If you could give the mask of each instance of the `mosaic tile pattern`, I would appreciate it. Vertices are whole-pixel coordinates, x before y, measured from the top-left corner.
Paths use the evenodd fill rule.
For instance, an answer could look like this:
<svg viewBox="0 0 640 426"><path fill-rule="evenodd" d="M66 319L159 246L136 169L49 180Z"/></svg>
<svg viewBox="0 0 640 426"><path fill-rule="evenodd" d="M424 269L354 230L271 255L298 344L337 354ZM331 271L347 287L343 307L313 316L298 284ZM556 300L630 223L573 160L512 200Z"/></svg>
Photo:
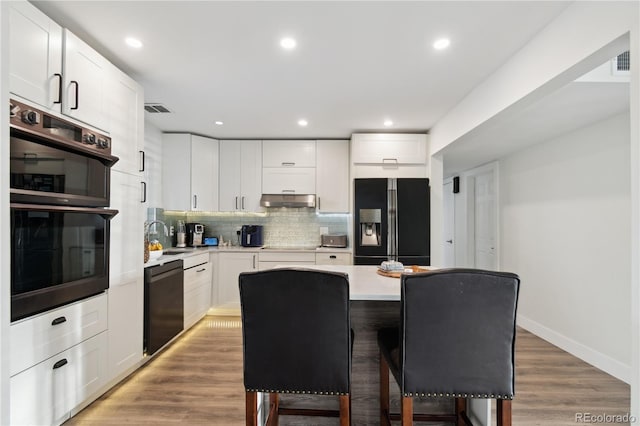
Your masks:
<svg viewBox="0 0 640 426"><path fill-rule="evenodd" d="M238 238L236 233L242 225L263 225L263 241L264 245L283 247L316 246L320 244L320 227L328 227L328 233L347 233L350 214L317 214L314 209L302 208L278 208L262 213L185 212L179 211L161 211L161 209L150 209L149 217L155 217L165 222L167 226L175 226L178 220L183 220L187 222L198 222L205 225L205 237L222 237L224 241L231 241L231 245L238 245ZM162 242L162 238L157 238ZM152 215L151 210L155 211Z"/></svg>

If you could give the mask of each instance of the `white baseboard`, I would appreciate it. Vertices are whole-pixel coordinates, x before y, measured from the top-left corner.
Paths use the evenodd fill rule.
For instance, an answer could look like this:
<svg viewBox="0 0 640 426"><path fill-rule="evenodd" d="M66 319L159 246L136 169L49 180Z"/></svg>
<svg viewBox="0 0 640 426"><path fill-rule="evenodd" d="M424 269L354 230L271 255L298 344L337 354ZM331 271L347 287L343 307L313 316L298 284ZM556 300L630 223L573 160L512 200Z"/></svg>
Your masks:
<svg viewBox="0 0 640 426"><path fill-rule="evenodd" d="M535 321L521 315L517 315L517 324L521 327L554 345L601 370L626 383L630 384L632 375L632 371L631 366L627 365L572 339L557 332Z"/></svg>

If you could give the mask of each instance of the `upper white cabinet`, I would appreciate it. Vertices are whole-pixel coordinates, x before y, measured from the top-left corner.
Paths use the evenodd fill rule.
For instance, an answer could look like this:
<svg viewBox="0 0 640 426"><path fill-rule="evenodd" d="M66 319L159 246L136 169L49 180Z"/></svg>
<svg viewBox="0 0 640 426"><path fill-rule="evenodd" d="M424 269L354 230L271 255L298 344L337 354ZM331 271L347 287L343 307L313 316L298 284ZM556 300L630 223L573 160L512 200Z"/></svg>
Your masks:
<svg viewBox="0 0 640 426"><path fill-rule="evenodd" d="M262 193L262 140L221 140L220 145L220 188L219 211L261 211L260 200Z"/></svg>
<svg viewBox="0 0 640 426"><path fill-rule="evenodd" d="M218 188L219 140L188 134L163 134L163 189L164 209L169 210L206 211L218 211Z"/></svg>
<svg viewBox="0 0 640 426"><path fill-rule="evenodd" d="M64 52L63 113L91 125L104 130L109 130L109 125L106 97L108 73L111 64L91 47L68 30L64 28Z"/></svg>
<svg viewBox="0 0 640 426"><path fill-rule="evenodd" d="M262 167L268 168L273 167L316 167L316 141L310 140L265 140L263 143L263 148Z"/></svg>
<svg viewBox="0 0 640 426"><path fill-rule="evenodd" d="M381 164L391 166L405 164L425 164L427 161L427 138L426 134L353 134L351 141L351 159L354 164Z"/></svg>
<svg viewBox="0 0 640 426"><path fill-rule="evenodd" d="M60 112L62 98L62 28L52 20L28 2L11 2L9 9L9 86L11 92L53 111Z"/></svg>
<svg viewBox="0 0 640 426"><path fill-rule="evenodd" d="M265 194L316 194L316 171L315 167L296 167L294 168L281 167L277 168L263 168L262 191Z"/></svg>
<svg viewBox="0 0 640 426"><path fill-rule="evenodd" d="M318 140L316 148L317 163L316 172L316 182L317 210L320 212L349 212L349 140Z"/></svg>
<svg viewBox="0 0 640 426"><path fill-rule="evenodd" d="M144 95L142 87L135 81L118 69L112 66L109 70L107 97L110 135L112 139L112 154L120 159L111 169L132 174L138 174L144 171L144 126L143 111Z"/></svg>

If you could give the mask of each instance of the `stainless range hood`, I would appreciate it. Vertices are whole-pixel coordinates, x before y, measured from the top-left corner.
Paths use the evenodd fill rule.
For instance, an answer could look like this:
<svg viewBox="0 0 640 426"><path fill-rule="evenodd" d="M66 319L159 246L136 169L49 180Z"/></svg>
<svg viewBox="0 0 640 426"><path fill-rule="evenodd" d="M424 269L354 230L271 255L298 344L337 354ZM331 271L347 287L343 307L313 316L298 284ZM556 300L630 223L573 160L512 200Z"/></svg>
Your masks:
<svg viewBox="0 0 640 426"><path fill-rule="evenodd" d="M263 207L300 207L315 208L316 204L316 198L315 194L263 194L260 201L260 205Z"/></svg>

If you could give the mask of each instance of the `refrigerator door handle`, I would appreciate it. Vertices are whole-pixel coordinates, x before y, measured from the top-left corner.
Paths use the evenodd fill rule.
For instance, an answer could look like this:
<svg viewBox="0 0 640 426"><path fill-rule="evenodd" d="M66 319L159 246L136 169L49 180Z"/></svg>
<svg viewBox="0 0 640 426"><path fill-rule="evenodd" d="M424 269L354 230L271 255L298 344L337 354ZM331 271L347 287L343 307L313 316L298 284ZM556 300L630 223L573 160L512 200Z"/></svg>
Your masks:
<svg viewBox="0 0 640 426"><path fill-rule="evenodd" d="M388 250L388 254L392 260L398 261L397 250L398 245L397 242L398 233L397 220L397 188L395 179L391 179L389 183L388 198Z"/></svg>

